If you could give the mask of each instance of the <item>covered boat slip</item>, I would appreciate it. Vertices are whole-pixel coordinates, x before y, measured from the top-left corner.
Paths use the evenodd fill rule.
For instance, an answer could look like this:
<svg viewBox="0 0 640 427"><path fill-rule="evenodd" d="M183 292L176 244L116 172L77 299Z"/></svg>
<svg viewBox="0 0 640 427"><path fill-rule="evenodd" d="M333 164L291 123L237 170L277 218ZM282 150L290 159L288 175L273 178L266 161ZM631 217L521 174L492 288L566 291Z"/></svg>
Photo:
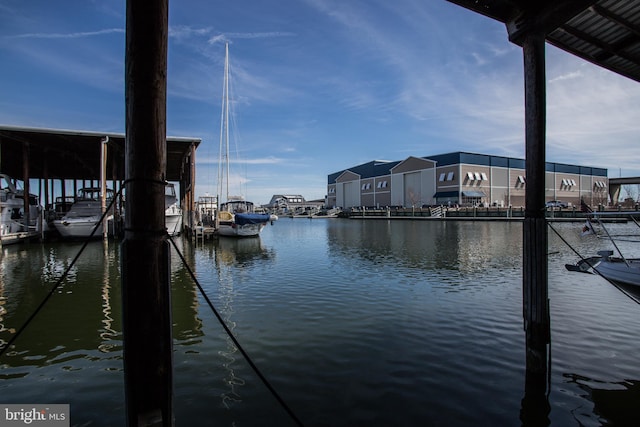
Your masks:
<svg viewBox="0 0 640 427"><path fill-rule="evenodd" d="M546 126L546 70L545 47L546 42L588 61L640 83L640 3L636 0L573 0L567 1L543 0L539 1L519 0L447 0L465 8L504 23L509 40L522 48L524 69L526 181L525 212L523 227L523 312L526 346L526 364L525 399L536 405L542 404L546 390L551 337L548 285L548 229L544 215L545 193Z"/></svg>
<svg viewBox="0 0 640 427"><path fill-rule="evenodd" d="M117 192L125 178L125 134L86 131L21 127L0 125L0 171L24 183L25 191L39 195L41 204L46 208L55 205L56 197L63 201L74 194L64 194L66 185L59 185L54 191L54 181L73 181L74 185L79 181L89 181L100 182L106 189L108 180L112 182L110 187ZM166 181L179 183L180 192L179 199L184 211L190 213L195 211L195 152L202 139L183 137L166 137ZM39 188L29 188L29 180L39 180ZM193 215L188 214L184 225L189 226Z"/></svg>

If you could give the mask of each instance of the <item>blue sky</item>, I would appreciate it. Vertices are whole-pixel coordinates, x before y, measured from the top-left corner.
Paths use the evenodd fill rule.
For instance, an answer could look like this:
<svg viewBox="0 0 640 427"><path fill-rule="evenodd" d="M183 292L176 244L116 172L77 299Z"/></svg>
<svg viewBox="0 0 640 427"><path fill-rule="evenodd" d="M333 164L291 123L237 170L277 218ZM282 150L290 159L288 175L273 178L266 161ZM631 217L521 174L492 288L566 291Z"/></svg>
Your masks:
<svg viewBox="0 0 640 427"><path fill-rule="evenodd" d="M226 2L203 0L170 1L167 100L167 135L202 138L197 154L197 195L215 194L225 40L230 44L234 113L240 135L235 149L239 162L231 169L244 181L243 193L256 203L267 203L273 194L301 194L309 200L325 197L327 174L374 159L393 160L461 151L525 158L522 50L509 42L504 25L442 0L272 0L237 0ZM124 99L125 0L45 0L0 0L0 124L125 133ZM609 176L640 176L640 85L547 45L547 161L609 168Z"/></svg>

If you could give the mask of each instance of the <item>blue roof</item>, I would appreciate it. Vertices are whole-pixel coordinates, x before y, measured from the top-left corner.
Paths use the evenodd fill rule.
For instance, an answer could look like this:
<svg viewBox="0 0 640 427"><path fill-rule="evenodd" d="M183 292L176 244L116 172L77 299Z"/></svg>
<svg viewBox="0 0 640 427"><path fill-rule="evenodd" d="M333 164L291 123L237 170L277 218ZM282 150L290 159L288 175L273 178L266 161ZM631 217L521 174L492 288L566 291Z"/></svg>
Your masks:
<svg viewBox="0 0 640 427"><path fill-rule="evenodd" d="M328 184L334 183L339 176L346 171L349 171L354 173L360 175L361 179L371 178L390 174L393 167L400 163L400 161L383 161L375 160L373 161L356 166L337 172L333 173L328 176Z"/></svg>
<svg viewBox="0 0 640 427"><path fill-rule="evenodd" d="M459 164L468 164L486 166L505 167L521 169L525 169L526 163L524 159L465 152L452 152L443 154L431 156L424 156L423 158L435 161L438 167ZM361 179L376 177L385 175L389 175L392 168L402 161L383 161L375 160L370 162L356 166L328 175L328 184L333 184L340 175L346 171L350 171L361 176ZM545 170L549 172L560 172L587 175L607 177L608 171L604 168L598 168L549 162L545 162Z"/></svg>

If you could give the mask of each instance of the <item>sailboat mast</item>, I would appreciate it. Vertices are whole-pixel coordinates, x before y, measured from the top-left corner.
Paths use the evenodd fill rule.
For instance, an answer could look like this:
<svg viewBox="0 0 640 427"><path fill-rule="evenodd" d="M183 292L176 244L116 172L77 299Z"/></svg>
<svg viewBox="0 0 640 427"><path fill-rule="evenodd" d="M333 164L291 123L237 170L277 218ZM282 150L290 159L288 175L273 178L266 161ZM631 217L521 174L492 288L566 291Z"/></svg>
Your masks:
<svg viewBox="0 0 640 427"><path fill-rule="evenodd" d="M226 161L226 199L229 200L229 170L230 166L229 149L229 62L228 41L225 45L225 86L224 90L225 102L225 147L226 151L225 155Z"/></svg>
<svg viewBox="0 0 640 427"><path fill-rule="evenodd" d="M225 197L225 201L228 201L229 193L229 104L229 86L228 77L229 71L228 48L228 41L225 45L225 57L224 70L223 89L221 115L220 139L218 172L218 197L220 197L224 191Z"/></svg>

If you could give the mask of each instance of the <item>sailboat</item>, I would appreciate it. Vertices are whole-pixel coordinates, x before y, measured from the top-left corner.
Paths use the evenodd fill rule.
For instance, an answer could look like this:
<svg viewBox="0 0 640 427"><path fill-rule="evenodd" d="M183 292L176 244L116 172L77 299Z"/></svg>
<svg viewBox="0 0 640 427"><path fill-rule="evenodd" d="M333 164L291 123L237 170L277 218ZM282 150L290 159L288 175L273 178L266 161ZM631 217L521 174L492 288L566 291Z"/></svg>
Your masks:
<svg viewBox="0 0 640 427"><path fill-rule="evenodd" d="M225 194L224 201L220 203L217 211L215 228L220 236L243 237L258 236L267 223L272 223L279 218L275 215L255 213L253 203L246 200L241 196L229 196L229 53L228 42L225 46L225 59L220 140L220 152L218 170L218 200L222 200L220 195Z"/></svg>

